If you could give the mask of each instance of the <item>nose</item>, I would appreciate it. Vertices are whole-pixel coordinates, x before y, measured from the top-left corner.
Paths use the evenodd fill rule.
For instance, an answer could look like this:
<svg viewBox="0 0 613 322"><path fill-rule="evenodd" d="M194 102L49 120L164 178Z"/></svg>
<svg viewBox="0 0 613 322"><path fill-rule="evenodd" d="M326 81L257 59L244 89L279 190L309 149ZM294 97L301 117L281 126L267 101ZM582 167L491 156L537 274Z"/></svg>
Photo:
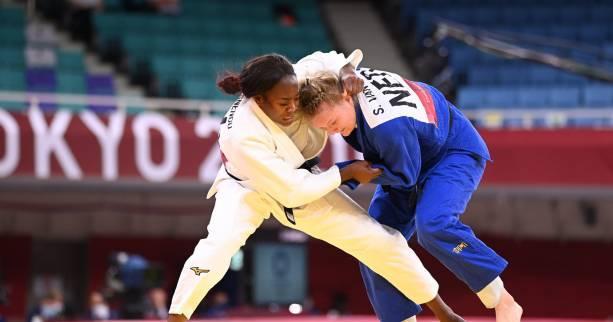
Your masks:
<svg viewBox="0 0 613 322"><path fill-rule="evenodd" d="M287 112L291 113L295 113L297 110L297 104L294 102L290 102L288 106L286 110L287 110Z"/></svg>
<svg viewBox="0 0 613 322"><path fill-rule="evenodd" d="M331 135L335 134L340 132L340 130L336 128L331 128L327 129L328 134Z"/></svg>

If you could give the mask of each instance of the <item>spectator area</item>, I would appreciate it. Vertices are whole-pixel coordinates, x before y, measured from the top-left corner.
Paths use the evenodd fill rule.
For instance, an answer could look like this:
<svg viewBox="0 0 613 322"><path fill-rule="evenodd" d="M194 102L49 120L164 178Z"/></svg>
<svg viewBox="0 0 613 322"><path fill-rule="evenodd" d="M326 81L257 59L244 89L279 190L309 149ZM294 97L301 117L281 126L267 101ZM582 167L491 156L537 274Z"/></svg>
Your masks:
<svg viewBox="0 0 613 322"><path fill-rule="evenodd" d="M415 30L416 40L421 41L433 32L436 20L440 18L462 24L474 32L495 32L519 39L513 44L566 58L613 72L613 4L607 1L593 0L584 1L574 0L546 0L534 1L522 0L501 4L495 1L410 0L404 2L403 17L407 23L403 28ZM613 107L613 85L544 65L525 61L507 59L484 52L454 39L446 38L441 45L449 50L449 66L453 69L458 87L457 103L464 109L497 108L571 108L583 107L592 108Z"/></svg>
<svg viewBox="0 0 613 322"><path fill-rule="evenodd" d="M229 99L216 89L215 82L217 75L225 70L238 70L246 60L256 55L273 52L281 53L294 61L314 51L328 51L332 47L315 1L307 0L282 2L269 0L254 3L247 1L183 0L179 15L141 14L129 13L110 6L106 12L95 14L95 26L102 49L117 46L121 47L131 70L145 69L151 71L157 83L157 95L169 97L176 96L194 99Z"/></svg>

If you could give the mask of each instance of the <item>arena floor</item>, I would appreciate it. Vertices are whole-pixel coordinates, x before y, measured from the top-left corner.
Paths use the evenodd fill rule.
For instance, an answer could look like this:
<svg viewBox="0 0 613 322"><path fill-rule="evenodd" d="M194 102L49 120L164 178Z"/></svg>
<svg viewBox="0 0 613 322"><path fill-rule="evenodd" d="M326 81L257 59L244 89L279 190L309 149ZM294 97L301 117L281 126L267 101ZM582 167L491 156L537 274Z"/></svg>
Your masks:
<svg viewBox="0 0 613 322"><path fill-rule="evenodd" d="M321 322L332 321L355 322L379 322L374 316L353 316L349 317L338 318L312 317L274 318L242 318L238 319L232 318L233 319L201 320L197 320L201 322L217 322L221 321L230 322L303 322ZM557 319L545 318L523 318L522 322L601 322L606 320L593 320L571 319L563 319L555 318ZM495 318L471 317L465 317L465 320L471 322L495 322ZM433 318L426 317L422 318L418 318L418 322L434 322L439 321Z"/></svg>
<svg viewBox="0 0 613 322"><path fill-rule="evenodd" d="M227 322L326 322L330 321L353 322L378 322L375 316L347 316L345 317L337 317L333 318L321 317L268 317L240 318L215 319L197 320L190 320L194 322L218 322L222 321ZM545 318L522 318L522 322L599 322L612 321L610 320L577 319ZM464 317L466 321L473 322L495 322L495 318L475 317ZM439 321L431 317L420 317L417 322L434 322ZM143 320L139 322L153 322L153 320Z"/></svg>

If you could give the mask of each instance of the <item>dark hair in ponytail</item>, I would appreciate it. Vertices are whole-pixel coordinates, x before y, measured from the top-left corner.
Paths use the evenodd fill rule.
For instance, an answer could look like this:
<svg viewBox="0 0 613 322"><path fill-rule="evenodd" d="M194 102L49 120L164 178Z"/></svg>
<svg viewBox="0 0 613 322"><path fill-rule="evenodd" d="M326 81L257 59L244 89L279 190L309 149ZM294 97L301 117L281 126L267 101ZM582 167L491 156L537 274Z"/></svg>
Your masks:
<svg viewBox="0 0 613 322"><path fill-rule="evenodd" d="M239 75L235 73L230 72L226 71L219 79L218 77L217 85L224 93L234 95L241 91L240 80Z"/></svg>
<svg viewBox="0 0 613 322"><path fill-rule="evenodd" d="M246 63L239 74L226 72L217 83L218 87L224 92L230 94L235 94L242 92L247 98L262 94L274 87L280 80L287 76L295 75L293 67L290 61L282 55L276 54L268 54L253 58Z"/></svg>

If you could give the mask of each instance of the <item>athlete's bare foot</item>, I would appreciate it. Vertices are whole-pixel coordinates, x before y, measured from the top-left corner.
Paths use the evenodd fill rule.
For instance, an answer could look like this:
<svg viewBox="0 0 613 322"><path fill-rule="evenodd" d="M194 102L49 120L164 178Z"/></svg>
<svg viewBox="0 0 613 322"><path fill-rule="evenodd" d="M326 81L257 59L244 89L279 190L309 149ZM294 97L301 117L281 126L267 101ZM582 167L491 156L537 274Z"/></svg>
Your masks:
<svg viewBox="0 0 613 322"><path fill-rule="evenodd" d="M187 319L184 315L180 314L169 314L168 317L167 322L186 322L187 320Z"/></svg>
<svg viewBox="0 0 613 322"><path fill-rule="evenodd" d="M432 301L425 303L435 315L438 320L442 322L464 322L464 319L458 315L443 301L441 297L437 295Z"/></svg>
<svg viewBox="0 0 613 322"><path fill-rule="evenodd" d="M496 322L517 322L521 321L521 317L523 313L523 309L504 288L501 296L500 301L495 308L496 318Z"/></svg>
<svg viewBox="0 0 613 322"><path fill-rule="evenodd" d="M452 312L449 314L442 318L437 316L438 319L439 317L439 321L444 322L465 322L465 320L461 317L453 312Z"/></svg>

